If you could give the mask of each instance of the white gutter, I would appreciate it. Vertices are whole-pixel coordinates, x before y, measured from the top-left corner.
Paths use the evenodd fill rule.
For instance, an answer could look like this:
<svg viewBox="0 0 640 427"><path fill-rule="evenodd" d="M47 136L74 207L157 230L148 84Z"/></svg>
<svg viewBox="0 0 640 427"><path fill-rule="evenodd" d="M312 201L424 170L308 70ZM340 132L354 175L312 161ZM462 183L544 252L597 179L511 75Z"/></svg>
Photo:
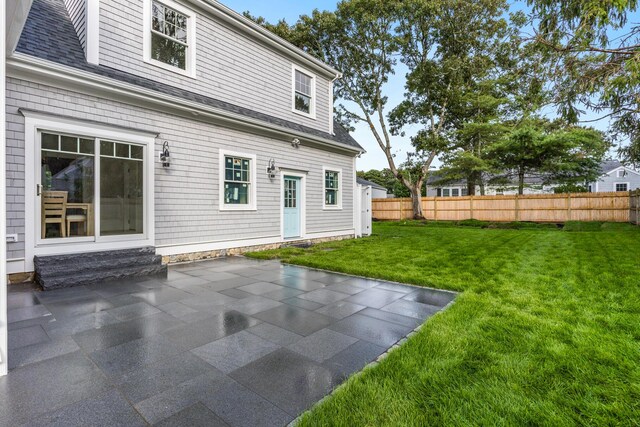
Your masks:
<svg viewBox="0 0 640 427"><path fill-rule="evenodd" d="M8 75L20 79L34 79L46 85L51 85L55 82L63 83L69 86L73 86L77 91L80 86L90 94L105 92L110 96L119 95L120 97L163 107L162 112L173 109L182 111L196 117L201 116L213 119L223 125L248 129L263 132L267 130L271 133L284 138L297 138L310 143L343 150L352 153L361 153L362 149L311 134L302 133L280 126L218 108L207 106L200 103L169 95L135 85L34 57L20 53L15 53L7 59Z"/></svg>
<svg viewBox="0 0 640 427"><path fill-rule="evenodd" d="M187 0L199 6L214 16L241 31L250 35L274 49L310 66L327 77L335 76L339 71L271 32L263 27L215 0Z"/></svg>

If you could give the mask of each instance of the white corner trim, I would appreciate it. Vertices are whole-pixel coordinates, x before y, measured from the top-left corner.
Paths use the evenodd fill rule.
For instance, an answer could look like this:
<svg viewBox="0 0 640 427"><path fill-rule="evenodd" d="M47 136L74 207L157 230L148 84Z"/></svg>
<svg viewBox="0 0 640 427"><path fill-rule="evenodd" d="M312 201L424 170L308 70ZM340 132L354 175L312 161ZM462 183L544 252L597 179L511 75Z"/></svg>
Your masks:
<svg viewBox="0 0 640 427"><path fill-rule="evenodd" d="M100 27L100 0L85 0L86 50L86 56L87 62L95 65L99 65Z"/></svg>
<svg viewBox="0 0 640 427"><path fill-rule="evenodd" d="M7 324L8 301L6 281L7 267L6 260L7 258L6 239L6 134L5 130L6 124L6 31L5 27L6 19L6 4L5 0L0 0L0 21L3 25L0 31L0 160L0 242L3 242L0 246L0 377L8 374L8 328Z"/></svg>
<svg viewBox="0 0 640 427"><path fill-rule="evenodd" d="M183 75L195 79L196 77L196 58L197 54L196 43L196 13L192 10L187 8L172 0L158 0L156 1L187 16L187 44L186 67L184 70L151 58L151 31L152 9L153 0L144 0L143 7L143 60L145 62L168 71Z"/></svg>
<svg viewBox="0 0 640 427"><path fill-rule="evenodd" d="M219 151L219 211L257 211L257 183L258 181L256 172L257 170L257 156L254 154L241 152L231 151L220 148ZM250 176L249 203L246 205L242 205L226 204L224 198L225 170L225 156L230 156L248 159L250 160Z"/></svg>
<svg viewBox="0 0 640 427"><path fill-rule="evenodd" d="M329 166L323 166L322 171L322 182L321 186L322 190L322 196L323 210L332 211L338 210L342 210L343 206L342 202L344 189L343 184L343 173L342 168ZM326 183L325 174L327 171L338 172L338 205L326 205Z"/></svg>
<svg viewBox="0 0 640 427"><path fill-rule="evenodd" d="M316 100L317 96L316 89L317 76L313 73L303 68L296 65L297 64L292 64L292 90L291 94L292 102L292 112L312 119L316 119ZM306 113L295 108L296 81L295 79L296 71L306 75L311 78L311 99L310 112Z"/></svg>

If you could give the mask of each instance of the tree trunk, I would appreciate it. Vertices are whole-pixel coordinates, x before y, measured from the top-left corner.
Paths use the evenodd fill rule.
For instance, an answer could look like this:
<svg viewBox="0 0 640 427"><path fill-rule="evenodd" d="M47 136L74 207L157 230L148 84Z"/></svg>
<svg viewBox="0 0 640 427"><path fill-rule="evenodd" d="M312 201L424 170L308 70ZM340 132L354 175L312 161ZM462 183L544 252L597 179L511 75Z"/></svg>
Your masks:
<svg viewBox="0 0 640 427"><path fill-rule="evenodd" d="M520 170L518 176L518 193L519 195L523 195L524 187L524 182L525 174L523 170Z"/></svg>
<svg viewBox="0 0 640 427"><path fill-rule="evenodd" d="M423 220L424 218L421 202L421 185L415 185L410 188L412 202L413 214L413 218L417 220Z"/></svg>
<svg viewBox="0 0 640 427"><path fill-rule="evenodd" d="M481 196L485 196L485 190L486 192L485 185L482 181L480 184L480 194Z"/></svg>

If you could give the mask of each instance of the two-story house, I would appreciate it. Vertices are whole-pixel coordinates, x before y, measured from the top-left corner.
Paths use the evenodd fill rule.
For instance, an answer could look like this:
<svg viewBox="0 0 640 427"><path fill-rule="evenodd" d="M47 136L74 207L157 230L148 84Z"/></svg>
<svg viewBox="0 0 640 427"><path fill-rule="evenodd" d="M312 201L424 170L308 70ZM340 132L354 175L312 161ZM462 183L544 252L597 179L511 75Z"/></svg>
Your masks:
<svg viewBox="0 0 640 427"><path fill-rule="evenodd" d="M150 247L169 261L205 258L244 248L267 248L293 241L349 238L354 235L355 158L364 150L333 118L333 83L340 73L214 0L9 0L14 3L8 37L6 112L8 273L34 271L34 257Z"/></svg>

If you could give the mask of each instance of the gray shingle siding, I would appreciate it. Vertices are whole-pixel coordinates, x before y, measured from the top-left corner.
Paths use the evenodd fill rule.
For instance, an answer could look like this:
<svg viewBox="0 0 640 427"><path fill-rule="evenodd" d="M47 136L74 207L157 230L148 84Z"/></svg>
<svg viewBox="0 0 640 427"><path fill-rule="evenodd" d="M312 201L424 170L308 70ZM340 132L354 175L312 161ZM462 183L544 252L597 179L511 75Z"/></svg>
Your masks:
<svg viewBox="0 0 640 427"><path fill-rule="evenodd" d="M308 170L307 181L307 233L346 231L353 229L353 190L354 174L352 157L304 146L294 149L289 142L246 133L93 96L15 79L8 79L7 94L7 212L7 232L19 234L19 243L8 243L8 259L24 257L24 139L24 118L17 109L22 108L118 126L150 130L161 134L156 142L155 153L159 152L164 139L170 142L172 161L170 169L164 169L154 158L155 166L155 218L157 246L226 241L280 236L280 181L270 181L265 172L269 159L274 158L277 166ZM219 212L219 196L218 157L220 148L257 155L257 212ZM339 211L323 211L323 165L342 168L343 209Z"/></svg>
<svg viewBox="0 0 640 427"><path fill-rule="evenodd" d="M143 61L143 1L119 0L100 0L100 64L165 83L263 113L272 115L329 133L329 117L333 112L329 105L329 80L321 76L316 76L316 120L292 112L292 64L290 60L276 53L249 36L227 27L221 22L210 16L198 12L196 18L196 80L158 67Z"/></svg>
<svg viewBox="0 0 640 427"><path fill-rule="evenodd" d="M640 189L640 174L628 170L626 176L618 178L616 170L612 170L604 174L598 179L597 183L591 183L592 191L595 192L611 192L616 191L616 183L628 183L628 190Z"/></svg>
<svg viewBox="0 0 640 427"><path fill-rule="evenodd" d="M286 91L275 96L271 90L251 91L250 101L243 100L241 95L236 100L226 95L230 87L242 86L245 82L230 78L221 81L202 79L189 83L189 79L153 68L156 74L146 72L144 68L138 70L140 75L133 73L127 51L127 41L122 40L122 46L118 46L125 54L120 64L116 58L110 62L106 60L111 66L96 66L86 62L84 52L76 34L63 0L34 0L29 16L16 50L22 53L113 79L156 91L160 93L199 103L205 106L243 115L247 117L286 128L298 132L324 138L362 150L359 144L338 124L334 125L334 135L328 133L328 113L323 120L318 115L317 126L312 126L300 115L291 112L291 62L288 63L288 76L286 84L278 86L278 90ZM271 56L266 68L261 69L259 73L268 73L273 68L277 74L282 72L281 67L283 59L272 51ZM103 38L109 40L104 30L116 30L101 22L101 51L114 52L115 46L102 48ZM318 108L332 109L328 104L328 91L324 102L320 101L324 90L318 88ZM285 98L289 100L288 111L283 111L272 102L282 103ZM226 41L229 46L239 40L241 44L246 42L238 34ZM152 67L142 61L142 50L138 54L138 62L147 67ZM223 58L234 63L240 59L228 56ZM199 45L198 52L204 52L206 48ZM263 84L267 86L270 81L263 77ZM254 66L247 68L255 71L258 67ZM221 96L225 96L230 99L226 102ZM142 49L142 41L137 44ZM248 108L242 104L251 104ZM261 46L254 42L253 46ZM142 2L128 2L137 4ZM267 54L266 50L260 52Z"/></svg>
<svg viewBox="0 0 640 427"><path fill-rule="evenodd" d="M76 31L79 41L84 51L86 52L86 15L85 17L86 9L86 0L64 0L68 13Z"/></svg>

